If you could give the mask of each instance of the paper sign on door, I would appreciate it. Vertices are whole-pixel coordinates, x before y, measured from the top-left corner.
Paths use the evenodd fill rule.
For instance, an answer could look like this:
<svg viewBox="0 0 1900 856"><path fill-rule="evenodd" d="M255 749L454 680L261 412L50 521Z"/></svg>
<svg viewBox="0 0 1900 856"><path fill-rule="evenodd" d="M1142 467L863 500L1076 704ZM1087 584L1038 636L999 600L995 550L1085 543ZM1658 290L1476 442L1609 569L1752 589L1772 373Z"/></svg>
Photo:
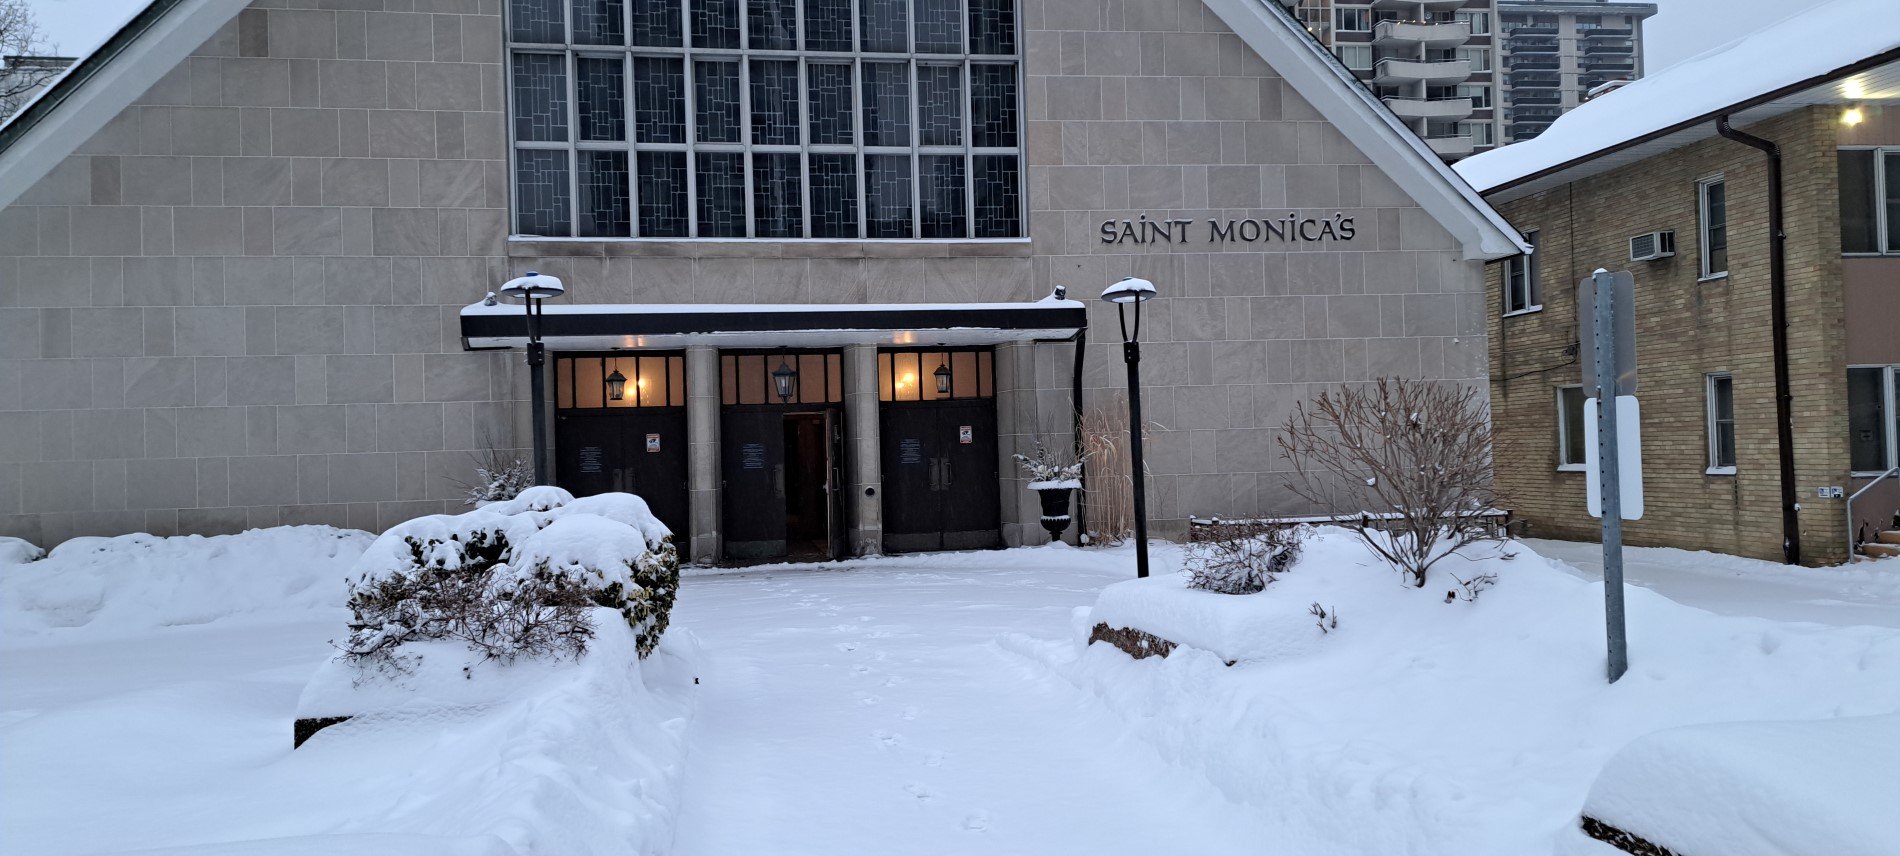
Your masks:
<svg viewBox="0 0 1900 856"><path fill-rule="evenodd" d="M649 453L658 453L661 449L661 443L660 434L654 433L645 434L645 450Z"/></svg>
<svg viewBox="0 0 1900 856"><path fill-rule="evenodd" d="M973 427L968 425L961 425L958 430L959 444L973 444Z"/></svg>

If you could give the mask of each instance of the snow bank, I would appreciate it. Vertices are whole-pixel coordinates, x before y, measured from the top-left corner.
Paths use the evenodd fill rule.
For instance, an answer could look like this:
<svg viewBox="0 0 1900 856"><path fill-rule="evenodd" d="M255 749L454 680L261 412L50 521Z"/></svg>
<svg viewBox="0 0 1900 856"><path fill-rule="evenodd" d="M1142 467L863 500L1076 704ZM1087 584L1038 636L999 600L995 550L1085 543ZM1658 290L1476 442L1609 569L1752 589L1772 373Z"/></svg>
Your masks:
<svg viewBox="0 0 1900 856"><path fill-rule="evenodd" d="M1713 615L1632 586L1626 591L1631 670L1614 686L1604 682L1603 586L1577 578L1517 543L1452 556L1435 565L1425 589L1413 589L1342 529L1323 528L1307 542L1300 562L1259 594L1193 596L1170 571L1183 555L1177 547L1157 550L1155 580L1110 586L1078 625L1129 623L1184 644L1167 657L1134 660L1109 645L1042 649L1034 655L1117 711L1165 758L1203 774L1226 796L1268 818L1278 849L1305 854L1521 854L1550 852L1560 833L1576 828L1578 811L1602 763L1631 740L1662 728L1723 721L1824 719L1900 711L1900 630L1870 627L1836 627ZM1473 601L1465 601L1452 576L1497 575L1497 583ZM1338 627L1324 634L1306 610L1314 601L1338 616Z"/></svg>
<svg viewBox="0 0 1900 856"><path fill-rule="evenodd" d="M1668 729L1636 739L1611 759L1591 788L1582 813L1679 853L1730 856L1778 856L1789 853L1824 853L1833 856L1888 856L1900 852L1900 818L1891 802L1900 792L1900 713L1812 722L1744 722Z"/></svg>
<svg viewBox="0 0 1900 856"><path fill-rule="evenodd" d="M0 537L0 566L31 562L43 557L44 553L39 547L22 539L10 537Z"/></svg>
<svg viewBox="0 0 1900 856"><path fill-rule="evenodd" d="M429 784L403 788L406 799L420 802L405 813L419 831L453 840L483 834L507 845L473 852L519 854L657 854L670 849L685 751L684 729L692 711L689 683L698 647L690 635L674 632L651 659L640 660L636 635L614 609L594 609L595 637L580 660L547 661L521 658L510 664L487 660L458 643L436 641L405 644L406 669L365 672L336 657L322 666L298 699L297 717L352 715L351 719L320 731L293 754L312 767L352 766L387 752L425 755L424 768L401 775ZM409 852L439 852L433 845Z"/></svg>
<svg viewBox="0 0 1900 856"><path fill-rule="evenodd" d="M0 635L12 641L82 632L88 635L126 635L163 627L206 624L231 618L272 619L336 608L344 604L344 574L372 540L368 533L322 526L297 526L252 530L233 535L160 537L141 533L108 538L83 536L62 543L43 559L24 564L0 564Z"/></svg>

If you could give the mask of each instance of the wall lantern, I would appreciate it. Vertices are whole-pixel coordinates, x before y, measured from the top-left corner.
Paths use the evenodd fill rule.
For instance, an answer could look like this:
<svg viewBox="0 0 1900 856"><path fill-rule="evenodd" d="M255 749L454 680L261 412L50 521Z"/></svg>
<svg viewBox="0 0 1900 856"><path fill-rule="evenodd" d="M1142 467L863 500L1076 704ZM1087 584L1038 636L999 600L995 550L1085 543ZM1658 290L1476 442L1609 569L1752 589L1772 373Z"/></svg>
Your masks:
<svg viewBox="0 0 1900 856"><path fill-rule="evenodd" d="M606 379L610 399L616 401L624 400L624 390L627 379L623 374L615 369Z"/></svg>
<svg viewBox="0 0 1900 856"><path fill-rule="evenodd" d="M786 359L782 357L780 364L771 374L776 389L776 393L782 402L789 402L797 392L797 372L790 367Z"/></svg>
<svg viewBox="0 0 1900 856"><path fill-rule="evenodd" d="M947 365L940 365L933 373L935 380L937 393L940 395L946 395L950 394L952 377Z"/></svg>

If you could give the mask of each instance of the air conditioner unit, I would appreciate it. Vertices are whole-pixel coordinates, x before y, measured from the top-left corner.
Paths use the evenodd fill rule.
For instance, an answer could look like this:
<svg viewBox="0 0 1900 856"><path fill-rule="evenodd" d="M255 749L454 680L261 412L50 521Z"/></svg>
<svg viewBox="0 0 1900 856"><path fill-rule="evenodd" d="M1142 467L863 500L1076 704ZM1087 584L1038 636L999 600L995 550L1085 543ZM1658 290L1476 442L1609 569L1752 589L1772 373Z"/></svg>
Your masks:
<svg viewBox="0 0 1900 856"><path fill-rule="evenodd" d="M1664 230L1637 235L1629 238L1629 257L1631 261L1650 261L1675 256L1674 231Z"/></svg>

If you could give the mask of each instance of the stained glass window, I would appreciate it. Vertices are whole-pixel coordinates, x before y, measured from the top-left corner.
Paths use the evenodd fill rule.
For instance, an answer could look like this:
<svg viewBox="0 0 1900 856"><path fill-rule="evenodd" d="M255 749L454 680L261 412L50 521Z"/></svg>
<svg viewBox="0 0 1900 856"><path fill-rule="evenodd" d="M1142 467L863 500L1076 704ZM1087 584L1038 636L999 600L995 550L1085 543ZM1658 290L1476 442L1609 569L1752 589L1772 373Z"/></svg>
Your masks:
<svg viewBox="0 0 1900 856"><path fill-rule="evenodd" d="M805 51L847 52L852 50L852 0L804 0Z"/></svg>
<svg viewBox="0 0 1900 856"><path fill-rule="evenodd" d="M571 0L571 18L574 44L595 45L623 45L626 36L623 15L623 0Z"/></svg>
<svg viewBox="0 0 1900 856"><path fill-rule="evenodd" d="M503 1L511 53L508 66L514 232L523 235L587 238L930 239L1014 239L1026 233L1022 137L1019 11L1014 0L510 0Z"/></svg>
<svg viewBox="0 0 1900 856"><path fill-rule="evenodd" d="M621 57L605 58L582 56L576 59L577 122L579 139L586 141L624 141L626 115L624 61Z"/></svg>

